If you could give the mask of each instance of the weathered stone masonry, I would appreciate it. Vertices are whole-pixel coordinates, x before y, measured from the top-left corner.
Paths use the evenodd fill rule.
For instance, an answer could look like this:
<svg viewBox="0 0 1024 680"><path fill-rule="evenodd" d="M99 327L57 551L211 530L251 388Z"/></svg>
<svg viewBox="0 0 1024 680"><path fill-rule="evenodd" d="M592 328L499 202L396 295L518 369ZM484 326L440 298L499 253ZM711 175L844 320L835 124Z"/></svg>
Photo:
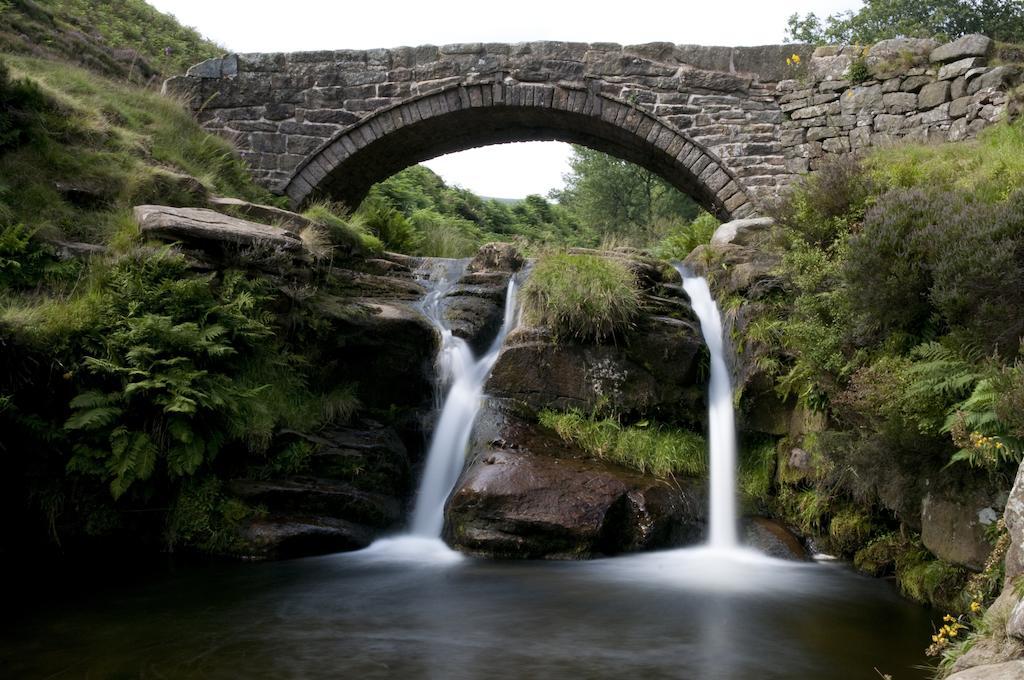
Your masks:
<svg viewBox="0 0 1024 680"><path fill-rule="evenodd" d="M319 193L357 204L372 184L411 164L443 153L497 142L554 139L584 144L638 163L657 172L725 219L757 213L759 202L829 157L900 139L957 140L972 136L1007 112L1010 88L1020 79L1017 67L987 65L992 42L982 36L970 36L945 46L928 40L891 40L868 48L792 45L738 48L687 46L659 43L632 46L549 42L405 47L381 50L229 55L202 63L166 83L166 90L186 96L206 128L234 138L257 180L298 204ZM859 72L862 82L852 84L849 74Z"/></svg>

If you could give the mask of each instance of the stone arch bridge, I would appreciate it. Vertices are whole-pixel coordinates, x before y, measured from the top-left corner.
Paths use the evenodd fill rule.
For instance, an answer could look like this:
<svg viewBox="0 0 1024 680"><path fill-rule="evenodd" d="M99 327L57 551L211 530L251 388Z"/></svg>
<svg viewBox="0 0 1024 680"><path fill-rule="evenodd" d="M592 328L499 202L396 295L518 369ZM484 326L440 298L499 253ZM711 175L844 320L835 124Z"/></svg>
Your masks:
<svg viewBox="0 0 1024 680"><path fill-rule="evenodd" d="M761 202L827 157L899 139L958 140L972 135L1004 114L1018 73L1013 67L987 65L992 43L981 35L944 45L928 40L888 40L869 49L796 45L726 48L655 43L631 46L573 43L470 44L269 54L232 54L204 62L165 83L165 90L186 98L206 128L233 138L258 181L298 205L323 194L356 206L373 184L410 165L441 154L504 141L557 140L578 143L639 164L659 174L724 220L755 215ZM855 61L867 66L855 83L848 76Z"/></svg>

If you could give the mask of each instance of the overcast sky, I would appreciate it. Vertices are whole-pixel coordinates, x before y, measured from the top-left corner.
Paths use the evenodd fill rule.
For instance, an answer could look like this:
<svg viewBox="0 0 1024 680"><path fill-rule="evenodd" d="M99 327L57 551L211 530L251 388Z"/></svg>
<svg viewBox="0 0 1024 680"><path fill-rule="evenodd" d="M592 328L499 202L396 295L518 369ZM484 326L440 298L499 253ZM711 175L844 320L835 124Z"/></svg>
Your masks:
<svg viewBox="0 0 1024 680"><path fill-rule="evenodd" d="M352 48L358 49L461 42L516 42L536 40L635 43L662 41L686 44L738 46L781 43L788 15L814 11L822 16L861 6L859 0L687 0L616 2L601 10L602 0L515 0L491 3L478 0L408 0L330 1L298 0L267 2L260 0L148 0L152 5L175 16L232 52L265 52ZM451 184L457 184L485 196L517 198L533 193L543 194L562 185L562 174L568 170L569 146L553 142L534 142L493 146L440 157L425 163Z"/></svg>

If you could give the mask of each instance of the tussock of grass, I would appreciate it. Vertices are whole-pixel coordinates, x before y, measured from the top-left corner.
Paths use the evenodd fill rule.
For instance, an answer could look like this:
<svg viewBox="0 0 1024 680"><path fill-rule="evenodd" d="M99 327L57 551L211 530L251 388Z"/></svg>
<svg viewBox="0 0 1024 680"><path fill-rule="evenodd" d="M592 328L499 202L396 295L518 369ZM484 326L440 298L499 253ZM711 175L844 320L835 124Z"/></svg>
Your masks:
<svg viewBox="0 0 1024 680"><path fill-rule="evenodd" d="M538 416L542 426L552 429L565 441L576 445L595 458L619 464L657 477L666 478L676 475L689 476L704 476L707 472L707 450L704 438L694 432L654 425L641 426L623 426L613 419L591 419L577 411L563 413L544 411Z"/></svg>
<svg viewBox="0 0 1024 680"><path fill-rule="evenodd" d="M714 216L703 210L692 222L673 228L654 248L654 252L657 257L669 260L684 260L697 246L709 244L714 233L720 223Z"/></svg>
<svg viewBox="0 0 1024 680"><path fill-rule="evenodd" d="M304 211L303 216L321 226L327 239L331 245L351 251L378 253L383 251L384 246L380 240L368 232L361 218L351 214L341 205L327 201L320 201L312 204Z"/></svg>
<svg viewBox="0 0 1024 680"><path fill-rule="evenodd" d="M630 328L639 308L639 290L634 276L622 262L593 255L555 253L542 256L536 264L523 291L523 310L528 323L549 327L556 339L564 338L605 340Z"/></svg>

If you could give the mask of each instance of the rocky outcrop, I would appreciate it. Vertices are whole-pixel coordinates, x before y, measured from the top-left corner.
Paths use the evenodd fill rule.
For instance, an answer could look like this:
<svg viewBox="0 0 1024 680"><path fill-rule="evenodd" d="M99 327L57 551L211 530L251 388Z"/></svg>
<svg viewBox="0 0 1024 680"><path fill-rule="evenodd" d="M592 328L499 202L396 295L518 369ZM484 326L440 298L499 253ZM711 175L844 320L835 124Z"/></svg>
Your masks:
<svg viewBox="0 0 1024 680"><path fill-rule="evenodd" d="M1014 660L1002 663L977 667L947 676L947 680L1018 680L1024 676L1024 660Z"/></svg>
<svg viewBox="0 0 1024 680"><path fill-rule="evenodd" d="M692 480L662 481L591 459L561 439L509 411L501 401L490 400L478 418L470 464L458 482L446 509L445 540L456 549L473 554L505 558L576 559L694 543L704 534L706 500L703 482Z"/></svg>
<svg viewBox="0 0 1024 680"><path fill-rule="evenodd" d="M410 483L410 464L406 449L394 430L368 420L347 427L336 427L314 435L294 434L314 448L300 472L272 479L244 478L231 480L228 484L229 493L264 511L240 528L241 550L247 557L280 558L365 547L376 537L401 521Z"/></svg>
<svg viewBox="0 0 1024 680"><path fill-rule="evenodd" d="M463 275L443 300L445 318L454 335L464 339L478 356L487 350L504 321L504 310L510 278L522 268L525 261L517 248L510 244L492 243L483 245L468 264Z"/></svg>
<svg viewBox="0 0 1024 680"><path fill-rule="evenodd" d="M233 216L239 216L252 221L273 225L297 235L304 229L312 225L312 221L297 213L273 206L258 204L234 198L216 196L208 199L207 203L209 208Z"/></svg>
<svg viewBox="0 0 1024 680"><path fill-rule="evenodd" d="M494 396L510 399L535 411L550 408L561 410L575 408L590 411L599 406L624 415L641 413L670 422L701 422L704 412L704 390L700 367L707 359L699 325L683 293L676 285L649 284L644 305L645 309L634 328L615 344L601 344L566 341L555 343L548 329L523 325L510 334L494 368L486 390ZM645 264L635 261L637 267Z"/></svg>

